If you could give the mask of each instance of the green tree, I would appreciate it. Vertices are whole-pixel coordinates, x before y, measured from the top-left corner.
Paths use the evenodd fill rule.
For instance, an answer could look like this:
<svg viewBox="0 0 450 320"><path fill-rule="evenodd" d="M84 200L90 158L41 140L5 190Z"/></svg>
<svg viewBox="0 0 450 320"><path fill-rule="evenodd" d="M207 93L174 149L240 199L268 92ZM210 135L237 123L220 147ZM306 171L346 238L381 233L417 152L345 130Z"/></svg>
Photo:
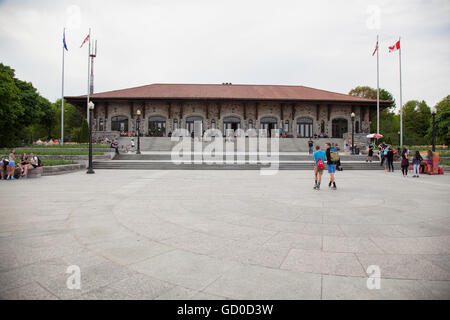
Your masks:
<svg viewBox="0 0 450 320"><path fill-rule="evenodd" d="M73 129L73 135L72 139L76 142L81 143L85 143L89 142L89 128L86 120L84 120L82 126L79 128L77 128Z"/></svg>
<svg viewBox="0 0 450 320"><path fill-rule="evenodd" d="M437 144L443 144L450 145L450 94L444 98L438 103L437 103L435 107L436 111L435 121L436 139ZM432 134L432 124L430 119L430 127L427 135L431 140Z"/></svg>
<svg viewBox="0 0 450 320"><path fill-rule="evenodd" d="M7 67L0 63L0 141L0 146L5 147L10 147L20 143L19 132L19 128L15 125L24 114L24 110L20 102L20 91L15 85L13 76L14 72L11 68Z"/></svg>
<svg viewBox="0 0 450 320"><path fill-rule="evenodd" d="M431 111L425 101L411 100L406 103L403 107L403 124L404 144L409 145L417 145L426 144L430 143L427 133L429 129L431 116Z"/></svg>

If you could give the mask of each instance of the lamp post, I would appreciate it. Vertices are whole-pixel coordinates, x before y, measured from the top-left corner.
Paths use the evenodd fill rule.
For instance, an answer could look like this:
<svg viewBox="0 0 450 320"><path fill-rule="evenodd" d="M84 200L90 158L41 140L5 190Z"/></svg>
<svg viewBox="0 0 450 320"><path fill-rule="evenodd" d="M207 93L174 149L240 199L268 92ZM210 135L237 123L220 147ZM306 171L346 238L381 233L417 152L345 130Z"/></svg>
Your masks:
<svg viewBox="0 0 450 320"><path fill-rule="evenodd" d="M88 168L86 173L89 174L93 174L95 173L93 169L92 162L92 113L94 109L95 106L93 102L91 100L88 104L89 116L89 161Z"/></svg>
<svg viewBox="0 0 450 320"><path fill-rule="evenodd" d="M401 131L398 131L399 141L399 146L401 149L401 144L400 146L401 142Z"/></svg>
<svg viewBox="0 0 450 320"><path fill-rule="evenodd" d="M354 127L355 113L353 112L351 113L352 129L352 150L351 154L353 155L355 154L354 143Z"/></svg>
<svg viewBox="0 0 450 320"><path fill-rule="evenodd" d="M435 152L435 122L436 110L433 106L432 115L432 151Z"/></svg>
<svg viewBox="0 0 450 320"><path fill-rule="evenodd" d="M137 132L137 149L136 153L137 155L141 154L140 149L140 119L141 111L139 110L137 110L137 126L136 124Z"/></svg>

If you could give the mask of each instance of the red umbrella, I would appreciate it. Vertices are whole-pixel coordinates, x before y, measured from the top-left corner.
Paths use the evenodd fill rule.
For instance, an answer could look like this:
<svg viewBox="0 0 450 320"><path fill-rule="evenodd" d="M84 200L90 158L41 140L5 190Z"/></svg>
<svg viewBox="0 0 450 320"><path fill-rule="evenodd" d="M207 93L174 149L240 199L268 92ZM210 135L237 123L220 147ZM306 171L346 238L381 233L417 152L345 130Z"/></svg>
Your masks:
<svg viewBox="0 0 450 320"><path fill-rule="evenodd" d="M370 134L365 137L370 138L374 138L378 139L383 138L383 135L376 133L372 133L374 134Z"/></svg>

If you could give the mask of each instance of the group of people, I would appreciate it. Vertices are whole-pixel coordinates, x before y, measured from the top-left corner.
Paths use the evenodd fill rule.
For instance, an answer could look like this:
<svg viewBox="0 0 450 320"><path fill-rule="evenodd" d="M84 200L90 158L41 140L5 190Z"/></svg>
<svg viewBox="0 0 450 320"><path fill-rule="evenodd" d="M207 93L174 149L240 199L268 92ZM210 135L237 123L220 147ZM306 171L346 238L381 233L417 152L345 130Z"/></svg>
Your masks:
<svg viewBox="0 0 450 320"><path fill-rule="evenodd" d="M10 180L15 180L18 178L25 178L28 176L28 172L33 169L41 166L40 159L32 152L30 152L29 157L25 152L21 155L18 161L17 161L15 153L15 149L13 148L8 156L1 159L0 168L1 171L0 176L1 179ZM18 173L16 173L16 169L20 169Z"/></svg>
<svg viewBox="0 0 450 320"><path fill-rule="evenodd" d="M407 177L410 165L410 152L407 148L395 150L393 147L383 143L379 145L380 154L379 152L380 160L380 167L384 164L386 172L394 172L394 161L396 156L399 158L403 177ZM413 177L415 178L420 176L420 171L422 164L424 160L419 151L415 151L415 153L412 159L413 171ZM432 173L434 164L433 161L434 155L432 151L428 149L426 157L426 163L428 175ZM366 161L372 161L374 147L371 144L369 147L368 157Z"/></svg>
<svg viewBox="0 0 450 320"><path fill-rule="evenodd" d="M326 146L326 151L321 150L321 147L317 144L315 148L316 150L313 155L314 163L314 171L315 181L313 189L316 190L320 190L320 187L323 173L325 166L325 160L327 164L327 170L330 176L330 180L327 186L333 190L337 189L336 185L335 176L336 170L342 170L338 150L328 142L324 145Z"/></svg>

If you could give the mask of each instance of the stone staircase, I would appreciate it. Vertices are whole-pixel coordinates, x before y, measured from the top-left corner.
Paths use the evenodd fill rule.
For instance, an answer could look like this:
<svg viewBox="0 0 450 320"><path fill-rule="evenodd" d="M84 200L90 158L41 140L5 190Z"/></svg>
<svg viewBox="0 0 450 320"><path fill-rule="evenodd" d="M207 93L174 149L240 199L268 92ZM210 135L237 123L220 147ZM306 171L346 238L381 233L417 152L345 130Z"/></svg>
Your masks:
<svg viewBox="0 0 450 320"><path fill-rule="evenodd" d="M227 159L225 154L222 158L224 163L219 164L206 161L202 163L195 163L196 156L195 152L183 158L183 162L172 161L171 153L167 152L153 152L139 155L133 154L121 154L110 161L94 161L93 165L95 169L110 169L133 170L257 170L270 167L275 168L282 170L312 170L313 166L311 155L303 153L287 152L281 153L278 158L273 160L273 163L262 163L259 161L256 163L249 163L250 155L246 152L243 164L238 163L236 155L231 159ZM341 162L345 170L382 170L385 168L380 166L378 160L371 163L365 162L365 156L340 154ZM394 165L398 167L398 162ZM268 157L271 157L269 152ZM227 160L232 163L227 163Z"/></svg>

